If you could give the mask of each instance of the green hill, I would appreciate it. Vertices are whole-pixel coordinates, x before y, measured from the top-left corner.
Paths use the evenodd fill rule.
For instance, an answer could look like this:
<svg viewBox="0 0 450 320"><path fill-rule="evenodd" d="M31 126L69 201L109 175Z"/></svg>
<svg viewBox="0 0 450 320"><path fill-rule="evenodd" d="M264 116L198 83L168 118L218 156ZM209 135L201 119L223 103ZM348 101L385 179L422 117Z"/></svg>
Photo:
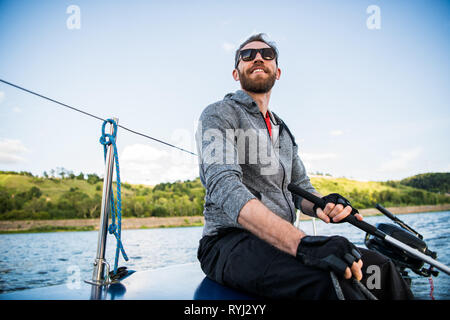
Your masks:
<svg viewBox="0 0 450 320"><path fill-rule="evenodd" d="M450 193L450 171L445 173L430 173L420 174L401 180L400 183L404 185L410 186L416 188L423 189L431 192L446 193Z"/></svg>
<svg viewBox="0 0 450 320"><path fill-rule="evenodd" d="M47 178L34 176L26 172L0 172L0 220L37 219L98 218L100 213L102 190L102 180L95 174L88 175L88 180L83 177ZM126 183L122 183L122 215L126 217L175 216L189 216L202 214L203 206L204 190L199 179L192 181L159 184L153 187L142 185L133 185Z"/></svg>
<svg viewBox="0 0 450 320"><path fill-rule="evenodd" d="M65 177L37 177L25 172L0 172L0 220L45 219L98 218L100 213L102 186L102 180L95 174L88 175L86 180L83 174L76 176L72 174ZM133 185L126 183L122 183L122 213L124 217L177 216L185 216L202 215L205 191L198 178L191 181L168 183L162 183L155 186ZM423 205L450 203L450 197L441 193L432 192L407 185L404 181L410 178L399 181L375 182L363 182L342 178L320 177L311 177L312 183L320 193L325 194L336 192L348 198L357 209L373 208L377 202L387 206L400 206ZM435 181L448 181L439 177L433 176L430 183L426 184L428 189L441 191L442 187ZM442 175L448 176L448 172Z"/></svg>
<svg viewBox="0 0 450 320"><path fill-rule="evenodd" d="M450 203L450 197L444 194L432 192L409 186L397 181L376 182L372 181L366 182L357 181L344 178L322 178L312 177L311 181L315 188L322 194L328 194L334 192L341 194L351 201L353 206L360 209L373 208L378 202L386 207L391 206L404 206L427 205L432 205Z"/></svg>

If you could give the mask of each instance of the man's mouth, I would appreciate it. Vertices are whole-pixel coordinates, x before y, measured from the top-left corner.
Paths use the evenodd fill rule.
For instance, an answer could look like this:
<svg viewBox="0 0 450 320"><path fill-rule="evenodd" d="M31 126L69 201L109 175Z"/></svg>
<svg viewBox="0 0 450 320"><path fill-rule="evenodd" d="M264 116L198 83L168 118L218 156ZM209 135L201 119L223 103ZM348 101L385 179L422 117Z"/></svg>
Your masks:
<svg viewBox="0 0 450 320"><path fill-rule="evenodd" d="M255 69L250 73L265 73L265 71L261 68L257 68Z"/></svg>
<svg viewBox="0 0 450 320"><path fill-rule="evenodd" d="M263 67L255 67L250 70L250 74L261 74L266 73Z"/></svg>

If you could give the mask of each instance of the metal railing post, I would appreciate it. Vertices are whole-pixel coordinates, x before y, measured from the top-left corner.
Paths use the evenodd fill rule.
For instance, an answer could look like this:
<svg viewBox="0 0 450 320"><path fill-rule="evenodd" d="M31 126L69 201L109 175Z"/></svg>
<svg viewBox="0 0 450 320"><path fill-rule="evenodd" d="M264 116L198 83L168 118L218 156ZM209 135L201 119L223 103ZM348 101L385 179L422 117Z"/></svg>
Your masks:
<svg viewBox="0 0 450 320"><path fill-rule="evenodd" d="M112 144L107 146L107 150L105 168L105 172L103 184L103 190L101 207L100 226L99 225L98 241L96 257L94 264L94 269L91 284L103 285L106 279L105 268L107 264L105 257L106 245L108 229L108 224L112 186L114 163L114 152ZM110 134L114 135L114 126L110 123ZM117 125L118 123L118 118L113 118Z"/></svg>
<svg viewBox="0 0 450 320"><path fill-rule="evenodd" d="M313 231L313 235L316 236L317 234L316 224L315 221L316 223L316 218L313 217L312 220Z"/></svg>

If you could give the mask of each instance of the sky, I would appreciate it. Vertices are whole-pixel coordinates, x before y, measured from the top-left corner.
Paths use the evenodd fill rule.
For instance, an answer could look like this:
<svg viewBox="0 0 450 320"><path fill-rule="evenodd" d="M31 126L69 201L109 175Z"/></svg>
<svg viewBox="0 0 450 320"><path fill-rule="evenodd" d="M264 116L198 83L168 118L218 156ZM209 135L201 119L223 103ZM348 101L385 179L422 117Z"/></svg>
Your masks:
<svg viewBox="0 0 450 320"><path fill-rule="evenodd" d="M195 152L194 132L201 112L208 105L239 89L241 85L232 78L235 48L251 34L265 32L278 45L281 76L273 88L269 108L283 118L299 144L299 154L309 173L327 173L337 177L377 181L396 180L420 173L450 171L450 150L448 141L450 132L450 3L446 1L359 0L349 1L117 1L12 1L0 0L0 78L104 118L117 117L121 125ZM0 170L28 171L38 175L60 166L77 173L104 173L103 150L99 142L102 122L0 83ZM197 158L191 155L119 129L117 141L122 182L147 184L192 179L198 176Z"/></svg>

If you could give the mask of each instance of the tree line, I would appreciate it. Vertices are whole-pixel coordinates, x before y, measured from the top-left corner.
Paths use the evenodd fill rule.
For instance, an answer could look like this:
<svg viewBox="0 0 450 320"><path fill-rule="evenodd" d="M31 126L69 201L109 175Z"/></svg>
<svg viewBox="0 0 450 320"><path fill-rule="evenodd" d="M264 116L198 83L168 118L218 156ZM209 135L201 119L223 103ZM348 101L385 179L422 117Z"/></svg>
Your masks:
<svg viewBox="0 0 450 320"><path fill-rule="evenodd" d="M98 218L100 213L102 186L102 179L96 174L86 174L73 175L69 172L62 173L61 169L58 174L39 177L27 172L14 172L0 171L0 220L43 219L71 219ZM150 217L189 216L202 215L204 203L205 191L199 178L193 180L179 181L171 183L161 183L154 186L133 185L126 183L122 183L122 217ZM378 188L372 188L359 184L347 186L330 178L312 178L311 181L322 194L336 192L340 193L351 201L354 207L359 209L372 208L378 203L387 206L400 206L450 203L450 197L442 192L431 192L425 189L414 188L401 181L390 181L377 183ZM420 177L418 181L428 179L427 189L442 191L441 187L437 186L436 181L448 181L437 176ZM5 183L1 183L1 178L6 175L20 185L19 180L23 183L23 187L12 187ZM20 180L12 175L23 176ZM417 179L410 179L408 183Z"/></svg>
<svg viewBox="0 0 450 320"><path fill-rule="evenodd" d="M401 184L433 192L448 194L450 193L450 172L444 172L442 173L428 173L420 174L410 177L404 179L400 181Z"/></svg>

